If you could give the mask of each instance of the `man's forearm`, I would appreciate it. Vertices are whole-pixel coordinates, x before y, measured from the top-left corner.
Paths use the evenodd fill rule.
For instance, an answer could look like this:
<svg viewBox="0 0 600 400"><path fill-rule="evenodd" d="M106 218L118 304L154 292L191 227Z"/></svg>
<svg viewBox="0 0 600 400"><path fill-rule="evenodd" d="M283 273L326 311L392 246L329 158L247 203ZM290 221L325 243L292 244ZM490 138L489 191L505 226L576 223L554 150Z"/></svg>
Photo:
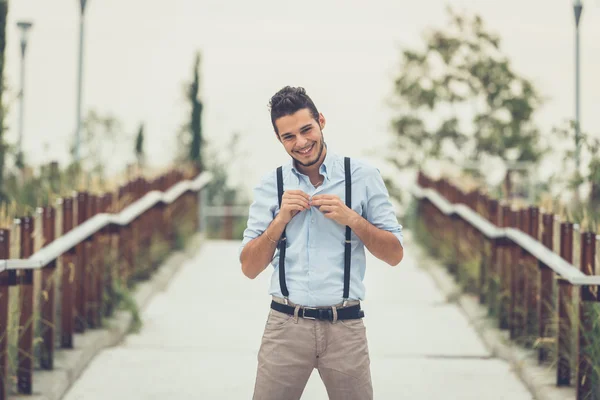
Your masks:
<svg viewBox="0 0 600 400"><path fill-rule="evenodd" d="M273 257L277 244L271 241L269 237L277 242L285 228L286 224L282 222L276 217L262 235L254 239L247 244L242 251L240 258L243 274L252 279L256 278L269 264Z"/></svg>
<svg viewBox="0 0 600 400"><path fill-rule="evenodd" d="M392 233L378 228L374 226L361 216L357 214L349 226L373 255L379 259L384 261L393 266L399 264L403 257L403 249L397 237Z"/></svg>

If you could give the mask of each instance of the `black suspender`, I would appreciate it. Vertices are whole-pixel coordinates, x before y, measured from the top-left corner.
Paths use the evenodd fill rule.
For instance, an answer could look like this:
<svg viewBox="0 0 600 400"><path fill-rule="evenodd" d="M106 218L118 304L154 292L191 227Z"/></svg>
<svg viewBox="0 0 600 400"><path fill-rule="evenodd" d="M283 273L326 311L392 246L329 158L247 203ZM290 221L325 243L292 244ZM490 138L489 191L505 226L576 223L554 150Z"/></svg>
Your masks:
<svg viewBox="0 0 600 400"><path fill-rule="evenodd" d="M351 262L351 230L349 226L346 226L345 243L344 268L344 281L343 296L344 306L347 303L349 296L350 272ZM281 291L287 303L289 295L285 279L285 262L286 240L286 233L284 229L278 245L279 249L279 278ZM345 203L347 207L351 208L351 185L352 187L351 177L350 158L344 157L345 181ZM279 207L281 208L283 192L283 180L282 167L277 167L277 179L278 199Z"/></svg>
<svg viewBox="0 0 600 400"><path fill-rule="evenodd" d="M287 301L289 294L286 284L285 277L285 269L284 265L285 263L286 241L286 233L284 229L279 242L278 246L280 251L279 256L279 276L280 286L282 294ZM282 167L277 167L277 178L278 196L279 208L281 209L282 200L283 192L283 184Z"/></svg>
<svg viewBox="0 0 600 400"><path fill-rule="evenodd" d="M345 247L344 282L343 298L345 306L349 296L350 273L351 259L351 228L346 225ZM352 209L351 194L351 181L350 158L346 157L344 158L345 176L345 203L348 208Z"/></svg>

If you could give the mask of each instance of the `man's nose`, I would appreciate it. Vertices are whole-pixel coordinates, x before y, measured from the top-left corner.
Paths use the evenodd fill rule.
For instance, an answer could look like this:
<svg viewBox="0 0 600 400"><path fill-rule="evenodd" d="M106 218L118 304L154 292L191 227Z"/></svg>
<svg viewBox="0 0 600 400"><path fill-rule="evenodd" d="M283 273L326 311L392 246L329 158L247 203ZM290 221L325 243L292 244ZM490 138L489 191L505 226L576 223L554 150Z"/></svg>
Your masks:
<svg viewBox="0 0 600 400"><path fill-rule="evenodd" d="M308 142L307 138L305 138L301 134L297 140L297 146L300 150L301 149L306 146L306 145Z"/></svg>

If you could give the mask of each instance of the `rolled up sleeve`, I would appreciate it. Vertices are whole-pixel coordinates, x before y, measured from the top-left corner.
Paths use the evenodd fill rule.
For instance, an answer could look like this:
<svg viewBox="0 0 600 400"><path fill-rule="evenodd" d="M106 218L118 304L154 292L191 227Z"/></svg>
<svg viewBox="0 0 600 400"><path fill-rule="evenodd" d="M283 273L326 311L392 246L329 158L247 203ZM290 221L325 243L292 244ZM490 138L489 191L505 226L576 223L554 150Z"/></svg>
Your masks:
<svg viewBox="0 0 600 400"><path fill-rule="evenodd" d="M399 224L392 204L390 200L389 194L379 170L375 168L369 168L366 172L365 182L366 184L367 197L366 218L371 224L380 229L388 231L394 234L397 238L403 247L403 242L402 225Z"/></svg>
<svg viewBox="0 0 600 400"><path fill-rule="evenodd" d="M244 230L242 243L238 251L238 258L240 257L245 245L262 234L267 228L273 220L278 204L275 180L275 176L270 174L263 177L260 182L253 190L253 202L250 206L248 220L246 229Z"/></svg>

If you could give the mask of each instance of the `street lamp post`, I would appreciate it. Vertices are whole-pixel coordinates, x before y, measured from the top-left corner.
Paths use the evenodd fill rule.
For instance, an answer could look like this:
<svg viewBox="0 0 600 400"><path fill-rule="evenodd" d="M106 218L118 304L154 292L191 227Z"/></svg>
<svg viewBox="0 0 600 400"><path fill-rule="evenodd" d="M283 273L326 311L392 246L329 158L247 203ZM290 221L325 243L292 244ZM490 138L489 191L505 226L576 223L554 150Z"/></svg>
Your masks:
<svg viewBox="0 0 600 400"><path fill-rule="evenodd" d="M80 160L81 113L83 72L83 61L84 39L84 32L85 12L87 0L80 0L80 33L79 48L78 71L77 101L76 119L76 123L75 154L75 162Z"/></svg>
<svg viewBox="0 0 600 400"><path fill-rule="evenodd" d="M33 25L31 22L25 21L17 21L17 26L21 31L21 55L20 78L20 86L19 97L20 101L19 124L19 133L17 149L17 165L20 169L23 165L23 152L22 148L24 125L24 101L25 79L25 60L27 45L28 34L29 30Z"/></svg>
<svg viewBox="0 0 600 400"><path fill-rule="evenodd" d="M580 34L579 29L583 6L581 0L574 0L573 9L574 7L575 25L575 130L576 152L576 163L577 171L579 171L580 164L581 132L580 107Z"/></svg>

